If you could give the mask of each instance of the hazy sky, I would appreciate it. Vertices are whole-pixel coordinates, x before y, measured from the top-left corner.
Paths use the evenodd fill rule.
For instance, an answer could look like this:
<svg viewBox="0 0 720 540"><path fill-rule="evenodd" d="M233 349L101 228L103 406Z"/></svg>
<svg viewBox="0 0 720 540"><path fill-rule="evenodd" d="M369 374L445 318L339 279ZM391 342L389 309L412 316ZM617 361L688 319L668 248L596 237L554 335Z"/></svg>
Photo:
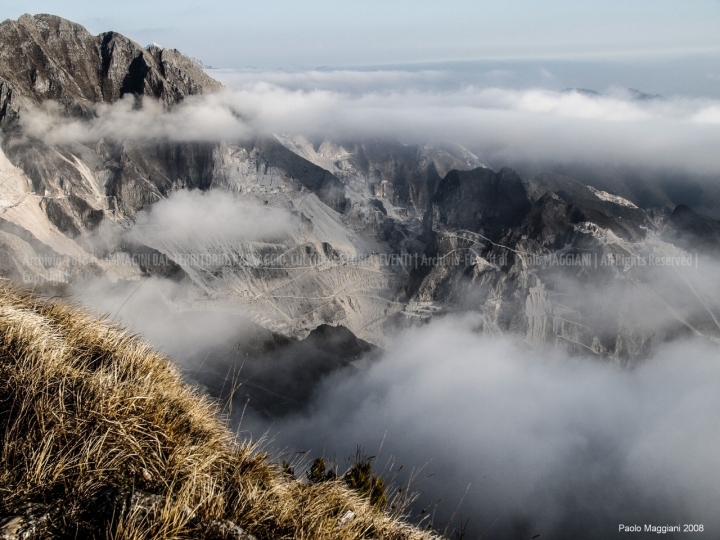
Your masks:
<svg viewBox="0 0 720 540"><path fill-rule="evenodd" d="M211 0L199 2L193 0L100 2L93 0L3 0L0 18L17 18L23 13L54 13L85 25L93 34L114 29L144 44L154 41L198 57L214 66L236 68L251 66L262 68L310 68L326 65L338 66L518 57L629 59L720 53L720 0L610 0L581 2L568 0L451 0L443 2L424 0L372 0L358 1L280 0L269 2L238 0Z"/></svg>

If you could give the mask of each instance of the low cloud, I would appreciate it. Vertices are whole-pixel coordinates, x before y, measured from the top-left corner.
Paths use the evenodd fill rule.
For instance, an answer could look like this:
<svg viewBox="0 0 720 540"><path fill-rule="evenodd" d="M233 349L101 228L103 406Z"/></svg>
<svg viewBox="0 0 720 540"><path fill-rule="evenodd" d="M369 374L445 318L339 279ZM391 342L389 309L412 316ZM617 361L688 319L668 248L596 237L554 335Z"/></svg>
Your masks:
<svg viewBox="0 0 720 540"><path fill-rule="evenodd" d="M224 97L216 96L197 99L189 99L184 104L169 111L159 102L149 99L143 99L141 109L133 96L128 96L113 104L98 104L94 106L95 117L91 120L79 118L67 118L57 114L58 107L54 104L46 104L41 108L31 108L21 116L27 135L42 138L49 144L92 143L102 139L143 141L156 140L192 141L234 139L246 137L251 134L250 128L225 101Z"/></svg>
<svg viewBox="0 0 720 540"><path fill-rule="evenodd" d="M371 453L382 445L381 464L391 455L408 469L434 457L416 488L426 495L417 510L440 498L435 523L448 519L470 483L458 513L471 518L471 536L489 538L547 537L564 538L606 538L617 532L618 524L700 524L717 537L720 490L715 481L720 435L717 346L706 340L681 341L663 346L637 368L624 371L607 362L569 357L558 350L532 349L512 338L491 338L475 332L480 322L476 315L444 318L399 336L380 360L361 373L335 375L324 382L309 414L273 425L276 444L345 458L363 444ZM132 99L98 107L96 120L64 119L52 106L23 115L28 133L54 143L89 143L104 138L144 140L206 140L239 139L256 134L282 133L335 138L387 136L415 143L439 138L459 142L491 159L535 159L681 167L707 172L720 170L720 104L711 100L676 98L641 100L621 89L599 97L577 92L466 87L443 91L395 87L397 81L354 83L362 92L342 90L340 81L367 80L365 75L344 75L329 83L318 76L301 89L287 81L240 80L227 92L191 99L170 111L146 100L139 110ZM192 301L192 288L166 280L152 279L112 285L103 280L81 286L80 299L132 326L191 370L200 370L208 348L233 347L244 334L257 330L246 320L204 307L203 311L175 313L168 306L177 299ZM140 215L130 235L166 252L224 249L236 242L267 241L298 227L292 213L239 201L217 193L179 192ZM264 432L268 424L250 423L242 427Z"/></svg>
<svg viewBox="0 0 720 540"><path fill-rule="evenodd" d="M715 481L720 433L718 382L720 374L716 345L691 340L665 346L639 367L629 372L604 361L568 357L557 350L532 349L512 338L492 338L476 333L478 316L443 318L399 337L381 360L359 375L340 374L324 382L311 414L271 427L276 444L344 460L361 444L373 455L382 446L378 460L380 468L392 454L395 468L420 466L433 457L414 487L425 495L413 511L417 519L423 507L429 508L436 526L443 527L455 509L470 522L468 537L499 538L608 538L617 533L619 524L704 524L706 534L716 534L720 527L716 509L720 501L720 489ZM457 507L469 484L464 501Z"/></svg>
<svg viewBox="0 0 720 540"><path fill-rule="evenodd" d="M209 73L218 78L231 89L249 88L256 84L268 84L291 90L313 91L321 89L336 92L358 95L369 92L388 91L396 91L411 88L426 88L447 86L453 84L456 77L448 71L428 69L410 71L395 69L373 70L329 70L318 69L305 71L296 71L276 70L272 71L256 70L214 70Z"/></svg>
<svg viewBox="0 0 720 540"><path fill-rule="evenodd" d="M173 193L167 198L159 201L138 215L135 223L129 233L130 237L142 242L152 241L161 245L184 245L198 249L219 247L228 249L235 244L246 241L269 241L281 237L285 237L299 227L299 220L287 210L263 205L248 198L239 198L221 190L199 191L180 190Z"/></svg>
<svg viewBox="0 0 720 540"><path fill-rule="evenodd" d="M149 246L160 252L146 259L158 263L156 270L173 273L173 264L178 264L185 272L206 275L231 262L242 253L248 258L253 251L242 244L291 238L300 226L299 219L288 210L266 206L250 198L241 199L231 193L218 189L205 192L180 190L137 214L133 225L126 230L112 229L103 240L115 249L120 245ZM208 350L232 349L245 333L255 333L258 329L246 318L228 310L222 299L209 298L202 286L176 273L171 279L158 275L113 283L106 277L86 280L73 287L73 293L80 302L129 326L187 367L196 369Z"/></svg>
<svg viewBox="0 0 720 540"><path fill-rule="evenodd" d="M99 105L92 121L61 118L51 107L26 113L23 117L28 133L54 143L91 142L104 138L146 140L150 139L191 140L234 140L275 133L337 139L380 136L397 138L405 142L425 143L431 140L447 140L463 144L489 161L542 160L685 168L700 172L717 172L720 162L716 149L720 143L720 104L714 100L694 98L639 99L633 92L611 88L603 95L541 89L514 90L470 85L439 89L431 84L444 76L441 72L427 71L326 72L319 71L296 74L241 72L225 76L230 89L222 93L189 99L170 111L146 99L139 110L129 97L113 105Z"/></svg>
<svg viewBox="0 0 720 540"><path fill-rule="evenodd" d="M372 455L382 446L378 460L381 471L390 455L395 461L384 473L418 467L433 458L414 486L423 495L412 511L416 520L427 507L435 525L443 528L454 512L470 520L468 537L507 539L531 537L606 539L616 533L619 524L703 524L707 533L716 534L720 527L716 512L720 494L714 474L720 464L716 449L720 443L718 346L709 339L684 340L658 347L636 368L626 371L606 360L571 357L559 349L531 348L517 337L494 338L479 333L479 314L439 318L392 341L383 356L364 370L339 372L322 381L309 412L269 424L248 412L241 427L257 436L268 430L275 446L337 457L340 464L361 445ZM190 376L211 388L231 383L240 367L237 344L257 338L258 328L243 317L218 308L206 299L194 310L199 292L186 284L156 278L115 284L102 280L84 284L75 291L84 303L123 321L180 362ZM140 216L131 233L166 246L197 252L215 245L224 250L234 242L263 241L292 230L296 225L291 212L237 200L226 193L177 192ZM623 303L631 307L638 335L655 329L661 336L679 317L697 324L701 315L717 305L716 266L704 262L681 277L674 268L661 268L646 277L662 302L621 286L565 284L567 296L597 307L596 325L613 328L617 320L617 306ZM265 373L270 393L288 378L288 364L270 365ZM243 389L233 411L243 415ZM581 309L568 299L567 307Z"/></svg>
<svg viewBox="0 0 720 540"><path fill-rule="evenodd" d="M211 350L232 350L237 341L246 333L254 331L253 325L246 319L221 310L214 311L212 304L206 303L203 309L194 310L190 309L178 310L172 309L172 304L192 300L195 294L187 283L177 283L163 278L144 278L138 281L121 281L113 283L103 277L82 282L72 289L74 297L83 304L100 313L133 329L164 353L169 355L187 370L202 370L204 356Z"/></svg>

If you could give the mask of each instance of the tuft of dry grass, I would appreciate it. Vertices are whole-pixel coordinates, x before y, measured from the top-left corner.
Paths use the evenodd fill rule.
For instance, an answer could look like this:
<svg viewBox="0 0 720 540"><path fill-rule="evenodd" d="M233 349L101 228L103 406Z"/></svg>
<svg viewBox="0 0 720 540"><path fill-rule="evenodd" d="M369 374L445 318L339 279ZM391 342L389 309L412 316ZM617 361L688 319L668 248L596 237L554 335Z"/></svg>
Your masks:
<svg viewBox="0 0 720 540"><path fill-rule="evenodd" d="M38 537L52 538L157 539L211 537L209 524L228 519L261 539L309 539L346 540L362 538L424 540L436 537L403 522L400 516L378 510L339 482L310 483L291 478L251 443L238 441L228 428L215 403L184 382L174 363L122 328L64 302L44 300L6 284L0 284L0 515L20 515L41 506L46 519ZM143 505L131 505L133 496L146 498Z"/></svg>

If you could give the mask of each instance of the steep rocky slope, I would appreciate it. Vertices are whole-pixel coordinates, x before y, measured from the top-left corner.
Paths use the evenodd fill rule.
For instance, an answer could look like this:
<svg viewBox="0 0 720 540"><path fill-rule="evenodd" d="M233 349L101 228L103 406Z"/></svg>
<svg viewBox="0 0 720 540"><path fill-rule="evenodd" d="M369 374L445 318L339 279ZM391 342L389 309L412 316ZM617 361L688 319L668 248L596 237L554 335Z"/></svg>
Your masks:
<svg viewBox="0 0 720 540"><path fill-rule="evenodd" d="M557 175L541 175L529 181L506 169L497 173L487 170L449 173L440 185L427 214L428 255L442 262L416 272L411 297L428 303L482 311L485 331L492 333L514 332L524 334L528 343L558 343L578 352L614 358L622 364L633 363L648 353L653 345L684 334L700 336L712 341L720 341L720 328L716 316L720 303L715 272L717 264L707 250L716 240L710 218L693 218L704 235L692 245L685 229L679 229L681 210L669 216L661 209L642 209L627 200ZM703 252L688 251L689 245L702 246Z"/></svg>
<svg viewBox="0 0 720 540"><path fill-rule="evenodd" d="M391 496L387 509L374 507L367 498L341 480L314 483L295 478L250 443L240 443L222 418L217 406L184 382L175 364L123 329L93 317L69 304L48 301L0 284L0 422L0 538L18 540L88 538L144 539L177 538L252 540L306 539L359 540L371 536L395 540L431 540L437 536L406 524L401 517L406 500L404 495Z"/></svg>
<svg viewBox="0 0 720 540"><path fill-rule="evenodd" d="M222 88L185 55L154 45L146 49L112 31L94 37L79 25L49 15L27 16L0 24L0 240L3 275L28 282L79 283L98 275L117 282L170 277L187 288L182 295L166 299L169 310L210 311L239 315L286 338L304 338L320 325L344 326L361 339L380 346L398 327L420 323L438 313L467 308L483 312L485 332L521 332L530 343L558 342L584 352L633 362L660 340L687 332L717 340L716 306L719 302L711 276L714 262L696 257L692 250L712 251L717 239L713 220L662 204L655 208L618 180L603 190L554 173L526 178L507 168L495 173L468 150L453 144L408 145L381 139L312 141L300 135L253 136L240 140L174 142L170 140L126 140L121 137L60 143L33 136L27 125L37 107L65 117L93 120L100 106L131 98L136 109L156 100L168 111ZM160 203L185 190L223 193L234 200L284 212L290 225L273 236L229 241L197 233L167 235L162 228L140 232L138 225ZM678 257L684 261L691 256L695 274L677 264L667 269L646 262L652 257ZM637 320L638 305L650 306L659 319L648 324ZM199 262L188 254L208 255Z"/></svg>
<svg viewBox="0 0 720 540"><path fill-rule="evenodd" d="M350 189L362 198L377 197L386 201L389 205L401 207L405 213L421 217L441 179L451 170L463 170L486 167L477 156L461 146L447 143L436 145L406 145L393 140L381 139L334 141L327 139L314 143L302 136L289 137L276 135L277 139L290 150L341 178Z"/></svg>
<svg viewBox="0 0 720 540"><path fill-rule="evenodd" d="M169 105L177 103L187 96L218 90L223 86L208 76L192 61L175 50L152 47L147 50L120 34L109 32L93 36L82 26L52 15L26 15L16 21L6 20L0 26L0 122L4 127L18 117L24 99L38 105L49 99L59 103L67 114L91 115L92 105L98 103L112 103L127 94L144 95L156 98Z"/></svg>

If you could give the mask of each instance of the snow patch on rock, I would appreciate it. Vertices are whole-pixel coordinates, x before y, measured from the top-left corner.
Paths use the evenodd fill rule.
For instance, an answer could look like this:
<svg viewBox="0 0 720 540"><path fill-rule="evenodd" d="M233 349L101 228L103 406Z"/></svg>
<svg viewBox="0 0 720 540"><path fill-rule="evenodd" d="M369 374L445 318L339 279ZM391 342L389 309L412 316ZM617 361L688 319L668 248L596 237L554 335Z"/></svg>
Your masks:
<svg viewBox="0 0 720 540"><path fill-rule="evenodd" d="M587 187L600 199L604 201L611 202L623 206L631 208L638 208L635 204L630 201L629 200L619 196L611 194L605 191L599 190L591 186Z"/></svg>

